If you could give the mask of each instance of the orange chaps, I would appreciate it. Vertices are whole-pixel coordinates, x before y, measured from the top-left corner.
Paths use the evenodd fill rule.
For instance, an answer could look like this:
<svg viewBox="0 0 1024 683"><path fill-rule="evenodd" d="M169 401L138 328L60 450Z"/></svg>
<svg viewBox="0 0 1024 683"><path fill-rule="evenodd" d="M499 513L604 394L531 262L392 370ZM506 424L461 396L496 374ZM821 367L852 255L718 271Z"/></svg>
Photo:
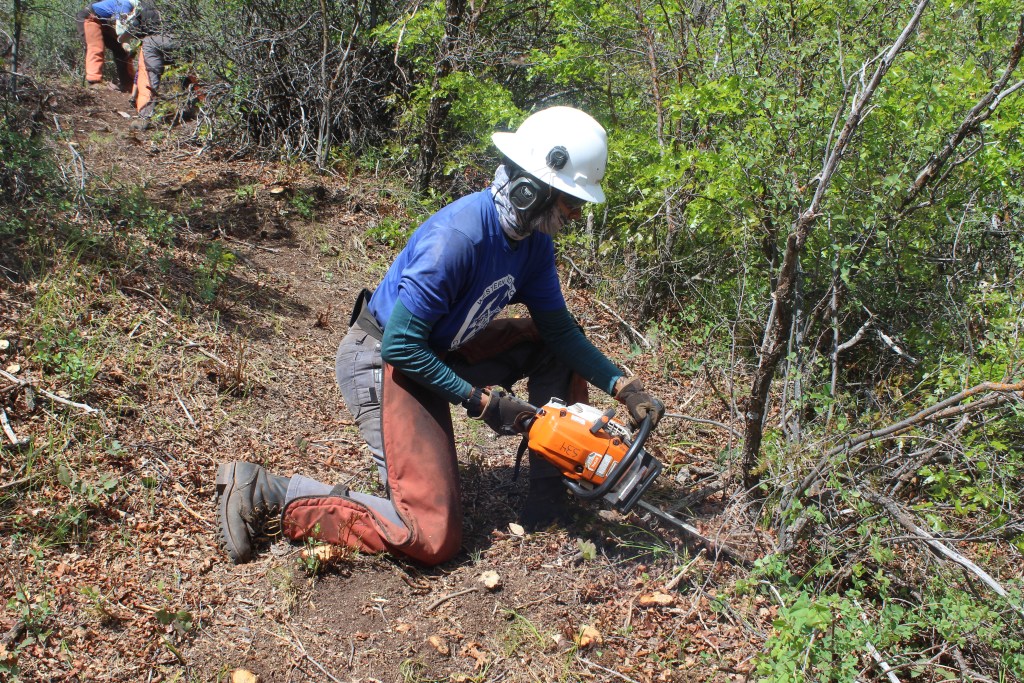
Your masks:
<svg viewBox="0 0 1024 683"><path fill-rule="evenodd" d="M88 11L77 16L79 33L85 45L85 70L86 80L91 83L98 83L102 81L106 48L110 50L114 56L119 88L124 92L130 92L134 77L130 56L118 41L114 27L108 22L104 22Z"/></svg>
<svg viewBox="0 0 1024 683"><path fill-rule="evenodd" d="M136 109L141 114L146 107L154 98L154 94L152 88L143 50L139 49L138 65L136 71L136 77L135 86L133 93Z"/></svg>
<svg viewBox="0 0 1024 683"><path fill-rule="evenodd" d="M332 544L350 546L371 553L390 551L427 564L437 564L452 558L461 548L461 503L456 452L448 402L430 390L417 384L385 363L382 395L382 428L391 501L405 525L400 526L375 514L372 510L342 495L299 498L288 505L283 516L284 534L293 540L313 538Z"/></svg>
<svg viewBox="0 0 1024 683"><path fill-rule="evenodd" d="M460 551L462 540L462 511L457 458L449 404L444 398L416 383L385 362L383 368L381 426L390 499L403 524L399 525L338 491L330 495L298 498L288 504L282 516L284 534L292 540L317 539L328 543L353 547L369 553L391 552L432 566L453 558ZM472 362L496 356L517 343L541 340L530 319L502 319L493 323L458 352ZM569 402L587 401L587 384L580 376L572 375Z"/></svg>

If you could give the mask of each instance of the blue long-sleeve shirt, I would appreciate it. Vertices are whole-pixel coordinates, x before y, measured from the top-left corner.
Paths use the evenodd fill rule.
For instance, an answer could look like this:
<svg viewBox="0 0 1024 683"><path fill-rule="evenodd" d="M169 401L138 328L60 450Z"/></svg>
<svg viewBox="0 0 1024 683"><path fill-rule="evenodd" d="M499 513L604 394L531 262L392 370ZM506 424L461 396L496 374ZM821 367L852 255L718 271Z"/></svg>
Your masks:
<svg viewBox="0 0 1024 683"><path fill-rule="evenodd" d="M92 10L96 16L102 19L108 19L114 17L119 14L126 14L131 12L133 8L133 4L128 0L102 0L91 5Z"/></svg>
<svg viewBox="0 0 1024 683"><path fill-rule="evenodd" d="M553 244L549 236L536 233L512 246L500 226L491 191L485 190L456 201L430 218L418 229L377 288L368 307L385 331L382 347L382 358L455 404L468 397L472 387L445 365L435 351L454 351L480 331L509 303L525 303L540 333L564 363L593 384L609 393L622 372L587 340L567 310L556 272Z"/></svg>

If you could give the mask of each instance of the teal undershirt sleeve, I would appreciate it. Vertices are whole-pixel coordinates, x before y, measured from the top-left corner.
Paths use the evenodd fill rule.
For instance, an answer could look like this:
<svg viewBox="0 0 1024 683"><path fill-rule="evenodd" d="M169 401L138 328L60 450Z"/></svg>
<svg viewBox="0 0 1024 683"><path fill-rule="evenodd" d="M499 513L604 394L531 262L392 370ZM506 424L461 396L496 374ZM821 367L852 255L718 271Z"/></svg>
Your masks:
<svg viewBox="0 0 1024 683"><path fill-rule="evenodd" d="M382 359L404 373L416 382L434 391L456 405L468 398L473 387L445 364L429 346L428 340L432 325L412 314L398 298L387 322L381 349Z"/></svg>
<svg viewBox="0 0 1024 683"><path fill-rule="evenodd" d="M622 371L618 368L586 338L578 324L566 308L552 311L538 311L530 310L530 314L546 343L552 347L560 361L587 380L591 384L611 395L616 381L623 375Z"/></svg>

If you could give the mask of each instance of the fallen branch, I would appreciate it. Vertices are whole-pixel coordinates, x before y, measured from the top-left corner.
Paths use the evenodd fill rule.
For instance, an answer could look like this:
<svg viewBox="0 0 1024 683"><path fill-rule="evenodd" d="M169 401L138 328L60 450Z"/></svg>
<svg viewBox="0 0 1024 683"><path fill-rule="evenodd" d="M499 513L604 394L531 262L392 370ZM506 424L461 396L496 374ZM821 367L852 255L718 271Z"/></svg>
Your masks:
<svg viewBox="0 0 1024 683"><path fill-rule="evenodd" d="M627 322L611 308L599 300L593 300L614 317L647 349L652 349L652 344L646 337Z"/></svg>
<svg viewBox="0 0 1024 683"><path fill-rule="evenodd" d="M1004 599L1024 617L1024 607L1015 604L1009 594L994 578L968 558L958 553L936 539L929 533L919 527L911 516L900 509L896 501L888 497L869 490L858 489L862 496L867 500L881 506L887 513L915 537L925 543L939 556L952 561L974 574L995 593Z"/></svg>
<svg viewBox="0 0 1024 683"><path fill-rule="evenodd" d="M665 413L663 417L668 418L672 418L685 420L701 424L706 424L715 426L728 432L738 440L742 440L743 436L742 433L726 424L713 420L675 413Z"/></svg>
<svg viewBox="0 0 1024 683"><path fill-rule="evenodd" d="M103 412L86 404L75 402L42 389L30 381L23 380L0 369L0 376L17 383L24 387L29 387L53 401L59 403L83 410L86 414L97 413Z"/></svg>

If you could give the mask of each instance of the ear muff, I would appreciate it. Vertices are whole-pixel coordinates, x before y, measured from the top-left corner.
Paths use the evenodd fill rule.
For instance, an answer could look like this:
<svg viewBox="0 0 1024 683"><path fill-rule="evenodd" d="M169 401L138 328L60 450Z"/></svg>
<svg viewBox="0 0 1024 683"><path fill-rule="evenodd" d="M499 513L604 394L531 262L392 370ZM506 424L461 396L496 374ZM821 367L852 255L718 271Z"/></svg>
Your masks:
<svg viewBox="0 0 1024 683"><path fill-rule="evenodd" d="M510 182L509 189L509 199L511 204L519 211L528 212L539 204L542 200L542 190L540 184L532 178L523 174Z"/></svg>

